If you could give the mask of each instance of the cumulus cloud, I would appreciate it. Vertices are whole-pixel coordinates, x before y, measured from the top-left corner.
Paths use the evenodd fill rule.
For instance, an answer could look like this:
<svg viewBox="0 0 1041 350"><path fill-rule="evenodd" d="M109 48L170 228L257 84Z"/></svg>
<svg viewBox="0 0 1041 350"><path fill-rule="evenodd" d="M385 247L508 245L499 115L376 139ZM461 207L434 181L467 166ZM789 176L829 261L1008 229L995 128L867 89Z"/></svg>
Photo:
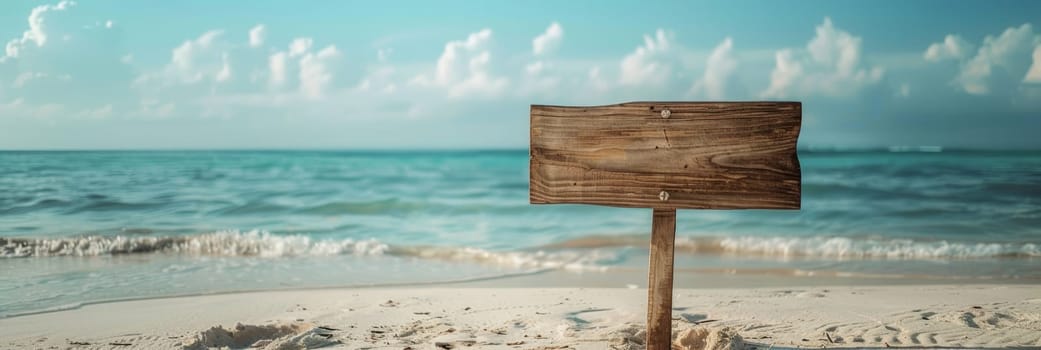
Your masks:
<svg viewBox="0 0 1041 350"><path fill-rule="evenodd" d="M545 67L545 64L541 61L537 61L527 65L525 68L526 72L530 75L537 75L541 73Z"/></svg>
<svg viewBox="0 0 1041 350"><path fill-rule="evenodd" d="M231 79L228 83L212 84L209 89L193 89L189 91L182 91L182 95L170 98L169 88L164 95L154 95L153 102L148 107L156 114L169 114L173 111L183 114L205 117L228 118L257 113L268 116L291 115L296 117L325 116L345 108L340 101L346 101L353 89L346 89L339 78L343 53L335 45L316 45L316 41L309 37L297 37L282 46L282 50L265 53L240 44L228 54L232 63Z"/></svg>
<svg viewBox="0 0 1041 350"><path fill-rule="evenodd" d="M215 80L218 82L225 82L231 78L231 69L227 52L222 55L222 66L220 70L216 73Z"/></svg>
<svg viewBox="0 0 1041 350"><path fill-rule="evenodd" d="M508 79L492 75L489 69L491 54L487 47L492 37L492 31L486 28L469 35L466 40L456 40L446 43L444 50L437 62L435 71L432 77L426 74L417 75L412 81L412 85L425 86L434 86L448 88L448 96L453 97L459 97L471 94L494 95L499 93L508 85Z"/></svg>
<svg viewBox="0 0 1041 350"><path fill-rule="evenodd" d="M512 90L515 96L523 96L523 98L557 98L561 97L560 88L566 77L579 78L572 75L574 72L566 70L559 70L554 69L554 65L545 61L539 60L524 66L524 75L519 81L516 87ZM573 95L575 91L571 91L568 95Z"/></svg>
<svg viewBox="0 0 1041 350"><path fill-rule="evenodd" d="M775 53L775 67L771 73L770 83L766 90L760 96L767 97L777 97L784 96L791 88L795 83L797 79L803 75L803 71L802 64L796 61L793 57L793 51L789 48Z"/></svg>
<svg viewBox="0 0 1041 350"><path fill-rule="evenodd" d="M264 73L264 54L249 48L247 38L228 35L221 29L213 29L204 32L196 37L185 40L171 50L168 63L158 68L143 68L132 84L134 91L134 99L120 107L121 114L142 118L165 118L171 115L177 105L184 114L199 117L227 116L231 114L215 112L211 107L200 102L201 98L234 92L255 91L259 88L253 83L259 79L256 75Z"/></svg>
<svg viewBox="0 0 1041 350"><path fill-rule="evenodd" d="M636 48L636 50L625 57L620 64L620 84L625 85L644 85L652 83L660 84L668 77L672 66L660 59L662 55L669 51L671 45L669 36L664 29L658 29L653 37L648 35L644 35L644 44Z"/></svg>
<svg viewBox="0 0 1041 350"><path fill-rule="evenodd" d="M308 37L294 39L290 44L288 53L290 57L294 57L302 55L310 50L313 44L313 39Z"/></svg>
<svg viewBox="0 0 1041 350"><path fill-rule="evenodd" d="M392 93L397 90L397 86L394 81L396 70L393 66L387 65L381 65L370 71L359 83L355 88L359 91L372 91L377 90L386 93Z"/></svg>
<svg viewBox="0 0 1041 350"><path fill-rule="evenodd" d="M25 86L34 80L52 78L66 81L71 79L71 76L68 74L63 74L57 75L41 72L31 72L27 71L21 73L16 77L11 86L16 88L20 88Z"/></svg>
<svg viewBox="0 0 1041 350"><path fill-rule="evenodd" d="M867 85L879 82L884 72L882 68L877 66L867 67L861 63L861 38L835 27L830 18L825 18L822 24L816 27L815 36L807 45L805 49L781 49L775 55L775 66L771 74L771 81L768 88L761 93L761 97L771 98L815 94L838 96L850 95Z"/></svg>
<svg viewBox="0 0 1041 350"><path fill-rule="evenodd" d="M34 7L27 16L27 28L17 37L6 41L5 49L0 55L0 86L12 88L18 98L17 114L41 116L59 112L74 116L81 108L97 109L98 102L123 99L130 94L128 83L133 74L131 66L119 59L126 51L121 48L120 31L114 30L111 21L84 20L75 14L76 2L62 1L55 4L47 4ZM33 108L41 109L34 113Z"/></svg>
<svg viewBox="0 0 1041 350"><path fill-rule="evenodd" d="M562 28L559 23L554 22L541 34L533 39L532 46L533 44L533 52L535 56L547 54L556 49L559 45L563 38L564 33Z"/></svg>
<svg viewBox="0 0 1041 350"><path fill-rule="evenodd" d="M16 116L43 119L49 119L63 114L67 110L63 104L54 103L34 104L26 103L24 98L17 98L9 102L0 102L0 115L7 116Z"/></svg>
<svg viewBox="0 0 1041 350"><path fill-rule="evenodd" d="M600 92L609 89L609 83L603 78L600 66L593 66L587 73L587 84L592 90Z"/></svg>
<svg viewBox="0 0 1041 350"><path fill-rule="evenodd" d="M959 36L953 34L949 34L940 42L931 44L926 50L923 55L925 60L935 62L950 59L954 59L959 60L964 58L969 55L972 49L972 45Z"/></svg>
<svg viewBox="0 0 1041 350"><path fill-rule="evenodd" d="M691 91L696 94L702 94L711 99L719 100L724 98L728 82L735 71L737 67L737 61L733 56L733 42L731 38L727 37L718 45L714 48L707 61L703 77L697 81Z"/></svg>
<svg viewBox="0 0 1041 350"><path fill-rule="evenodd" d="M341 55L334 45L330 45L315 53L305 52L299 61L300 73L299 71L300 91L305 97L312 99L318 99L324 96L325 90L331 81L333 77L330 71L329 63Z"/></svg>
<svg viewBox="0 0 1041 350"><path fill-rule="evenodd" d="M194 39L187 40L172 50L170 63L167 69L167 77L186 83L195 83L208 78L219 81L221 73L227 64L226 55L218 45L217 41L224 33L220 30L212 30L206 32Z"/></svg>
<svg viewBox="0 0 1041 350"><path fill-rule="evenodd" d="M989 93L994 85L1000 83L1004 85L1017 83L1026 79L1029 75L1030 54L1039 41L1038 36L1034 34L1030 24L1024 24L1018 27L1010 27L997 37L991 36L985 37L983 42L975 56L964 63L957 77L956 81L966 93L981 95Z"/></svg>
<svg viewBox="0 0 1041 350"><path fill-rule="evenodd" d="M162 118L178 113L203 117L229 118L260 108L278 108L284 111L320 100L324 100L336 86L338 67L336 63L342 55L339 49L332 45L316 46L315 40L309 37L298 37L282 45L282 49L271 52L256 50L257 46L268 45L260 25L249 31L248 37L235 38L218 29L208 31L196 38L187 40L172 50L171 61L159 70L145 70L133 85L139 92L139 104L126 106L135 115ZM278 113L273 109L269 109L269 113Z"/></svg>
<svg viewBox="0 0 1041 350"><path fill-rule="evenodd" d="M1032 62L1031 66L1028 71L1024 77L1023 82L1030 83L1041 83L1041 44L1034 49L1032 56Z"/></svg>
<svg viewBox="0 0 1041 350"><path fill-rule="evenodd" d="M286 73L288 55L284 52L276 52L271 55L268 60L269 78L269 84L272 86L280 86L285 83L287 74Z"/></svg>
<svg viewBox="0 0 1041 350"><path fill-rule="evenodd" d="M255 48L262 46L266 38L266 29L263 24L259 24L251 28L249 32L249 46Z"/></svg>
<svg viewBox="0 0 1041 350"><path fill-rule="evenodd" d="M46 29L46 18L47 12L59 11L63 11L77 4L72 1L62 1L53 5L43 5L33 8L28 18L29 28L23 33L22 37L10 40L5 47L5 59L9 57L18 57L23 48L31 44L37 47L41 47L45 45L48 39L48 32Z"/></svg>
<svg viewBox="0 0 1041 350"><path fill-rule="evenodd" d="M533 55L537 57L545 56L556 50L563 38L563 30L559 23L553 22L545 31L532 40ZM556 85L559 79L552 77L540 77L549 65L541 59L530 63L525 66L525 71L530 79L527 83L526 91L546 90Z"/></svg>

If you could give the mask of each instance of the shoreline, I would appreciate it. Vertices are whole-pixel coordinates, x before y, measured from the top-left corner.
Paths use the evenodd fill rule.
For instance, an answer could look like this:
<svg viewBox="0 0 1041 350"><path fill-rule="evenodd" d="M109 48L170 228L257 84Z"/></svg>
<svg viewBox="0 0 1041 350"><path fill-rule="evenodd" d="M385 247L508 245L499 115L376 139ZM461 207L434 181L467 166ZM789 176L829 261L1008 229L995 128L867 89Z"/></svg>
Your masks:
<svg viewBox="0 0 1041 350"><path fill-rule="evenodd" d="M533 270L449 280L334 285L221 290L210 292L121 297L84 301L41 309L0 313L0 320L75 310L88 306L127 302L273 292L300 292L334 290L437 288L563 288L646 289L646 271L635 268L616 268L605 271L593 271L577 272L551 268L541 268ZM724 289L791 288L853 286L933 286L952 285L975 286L997 285L1020 286L1041 286L1041 280L1024 279L961 277L816 273L799 274L781 273L773 270L751 271L732 273L718 269L677 268L675 272L674 287L678 289Z"/></svg>
<svg viewBox="0 0 1041 350"><path fill-rule="evenodd" d="M257 337L291 338L336 341L335 349L430 347L434 342L477 345L481 348L532 348L567 345L575 349L602 349L623 343L639 348L634 339L645 321L646 288L520 288L479 283L460 283L453 285L258 291L94 303L74 309L0 319L0 348L64 347L80 344L77 348L121 348L180 349L216 331L212 327L234 330L238 323L253 331L228 334L253 334ZM1041 285L979 284L931 284L923 285L885 285L675 289L673 333L698 326L713 330L728 327L742 336L747 343L778 348L792 347L981 346L1041 346Z"/></svg>
<svg viewBox="0 0 1041 350"><path fill-rule="evenodd" d="M502 275L485 276L447 281L386 283L376 284L315 286L272 288L230 290L210 292L151 296L129 297L106 299L80 302L69 306L60 306L53 308L0 315L0 320L36 315L62 312L80 309L87 306L140 301L186 298L272 292L299 292L333 290L371 289L384 288L388 289L405 288L418 288L456 285L461 284L479 283L503 279L516 278L545 273L549 271L542 270L515 273Z"/></svg>

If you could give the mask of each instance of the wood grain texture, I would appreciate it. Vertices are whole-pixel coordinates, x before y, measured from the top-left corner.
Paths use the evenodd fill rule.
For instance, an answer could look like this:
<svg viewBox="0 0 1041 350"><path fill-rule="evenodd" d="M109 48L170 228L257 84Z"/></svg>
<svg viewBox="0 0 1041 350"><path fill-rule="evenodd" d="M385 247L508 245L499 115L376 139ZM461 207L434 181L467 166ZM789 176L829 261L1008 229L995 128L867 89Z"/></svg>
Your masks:
<svg viewBox="0 0 1041 350"><path fill-rule="evenodd" d="M801 122L801 102L633 102L597 107L531 106L530 201L534 204L574 203L627 207L699 209L799 209L801 200L801 174L796 148ZM670 193L667 202L659 199L661 190ZM662 109L670 110L669 118L662 118Z"/></svg>
<svg viewBox="0 0 1041 350"><path fill-rule="evenodd" d="M674 264L674 247L676 220L676 209L654 209L653 213L650 252L648 288L647 350L667 350L671 348L672 301Z"/></svg>

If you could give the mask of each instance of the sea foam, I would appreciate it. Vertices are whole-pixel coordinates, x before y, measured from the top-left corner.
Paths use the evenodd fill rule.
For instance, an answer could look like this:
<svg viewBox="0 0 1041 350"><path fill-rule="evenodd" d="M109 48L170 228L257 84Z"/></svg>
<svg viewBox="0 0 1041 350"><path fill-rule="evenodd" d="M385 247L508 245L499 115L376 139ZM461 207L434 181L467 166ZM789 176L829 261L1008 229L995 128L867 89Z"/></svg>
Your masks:
<svg viewBox="0 0 1041 350"><path fill-rule="evenodd" d="M271 258L301 256L366 255L380 255L449 261L460 261L522 267L588 269L617 259L617 254L611 251L624 247L642 248L647 246L647 237L642 235L587 236L530 249L500 251L464 246L408 245L389 244L375 239L318 239L302 234L278 235L259 230L241 231L230 230L195 235L173 236L88 236L57 238L0 238L0 258L15 258L73 256L94 256L136 254L168 254L210 256L247 256ZM987 258L1041 258L1041 245L1030 243L954 242L939 240L930 241L906 239L833 237L823 236L794 237L760 236L690 236L676 238L677 253L780 257L811 257L845 259L964 259Z"/></svg>
<svg viewBox="0 0 1041 350"><path fill-rule="evenodd" d="M384 255L408 258L468 262L526 268L543 268L581 271L603 269L601 262L616 259L612 253L599 251L495 251L472 247L391 245L372 239L319 240L305 235L278 235L259 230L242 232L230 230L204 234L180 236L92 236L38 239L22 238L0 238L0 258L28 258L70 256L81 257L134 254L170 254L208 256L248 256L268 258L303 256L318 256L351 255L361 256Z"/></svg>
<svg viewBox="0 0 1041 350"><path fill-rule="evenodd" d="M892 239L870 238L857 239L845 237L750 237L746 236L710 239L704 250L717 250L724 253L789 257L817 257L847 259L874 258L895 259L962 259L985 258L1024 258L1041 257L1041 246L1031 243L950 242L945 240L927 241L917 241L909 239ZM688 239L678 243L678 247L699 246L698 239Z"/></svg>

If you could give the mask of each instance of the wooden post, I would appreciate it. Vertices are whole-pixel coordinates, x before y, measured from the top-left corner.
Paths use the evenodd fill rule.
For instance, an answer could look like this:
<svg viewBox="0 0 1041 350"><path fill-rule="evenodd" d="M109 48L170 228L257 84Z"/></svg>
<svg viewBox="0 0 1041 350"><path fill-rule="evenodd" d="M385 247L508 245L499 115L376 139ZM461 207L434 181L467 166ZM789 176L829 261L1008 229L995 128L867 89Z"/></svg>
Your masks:
<svg viewBox="0 0 1041 350"><path fill-rule="evenodd" d="M649 350L667 350L671 348L671 318L676 209L799 209L801 202L801 173L796 147L801 124L801 102L632 102L607 106L579 107L531 105L531 131L529 198L532 204L586 204L654 209L649 263L647 344Z"/></svg>
<svg viewBox="0 0 1041 350"><path fill-rule="evenodd" d="M671 348L672 299L674 266L674 247L676 220L676 209L659 209L655 208L653 214L652 229L650 247L648 293L647 350L667 350Z"/></svg>

